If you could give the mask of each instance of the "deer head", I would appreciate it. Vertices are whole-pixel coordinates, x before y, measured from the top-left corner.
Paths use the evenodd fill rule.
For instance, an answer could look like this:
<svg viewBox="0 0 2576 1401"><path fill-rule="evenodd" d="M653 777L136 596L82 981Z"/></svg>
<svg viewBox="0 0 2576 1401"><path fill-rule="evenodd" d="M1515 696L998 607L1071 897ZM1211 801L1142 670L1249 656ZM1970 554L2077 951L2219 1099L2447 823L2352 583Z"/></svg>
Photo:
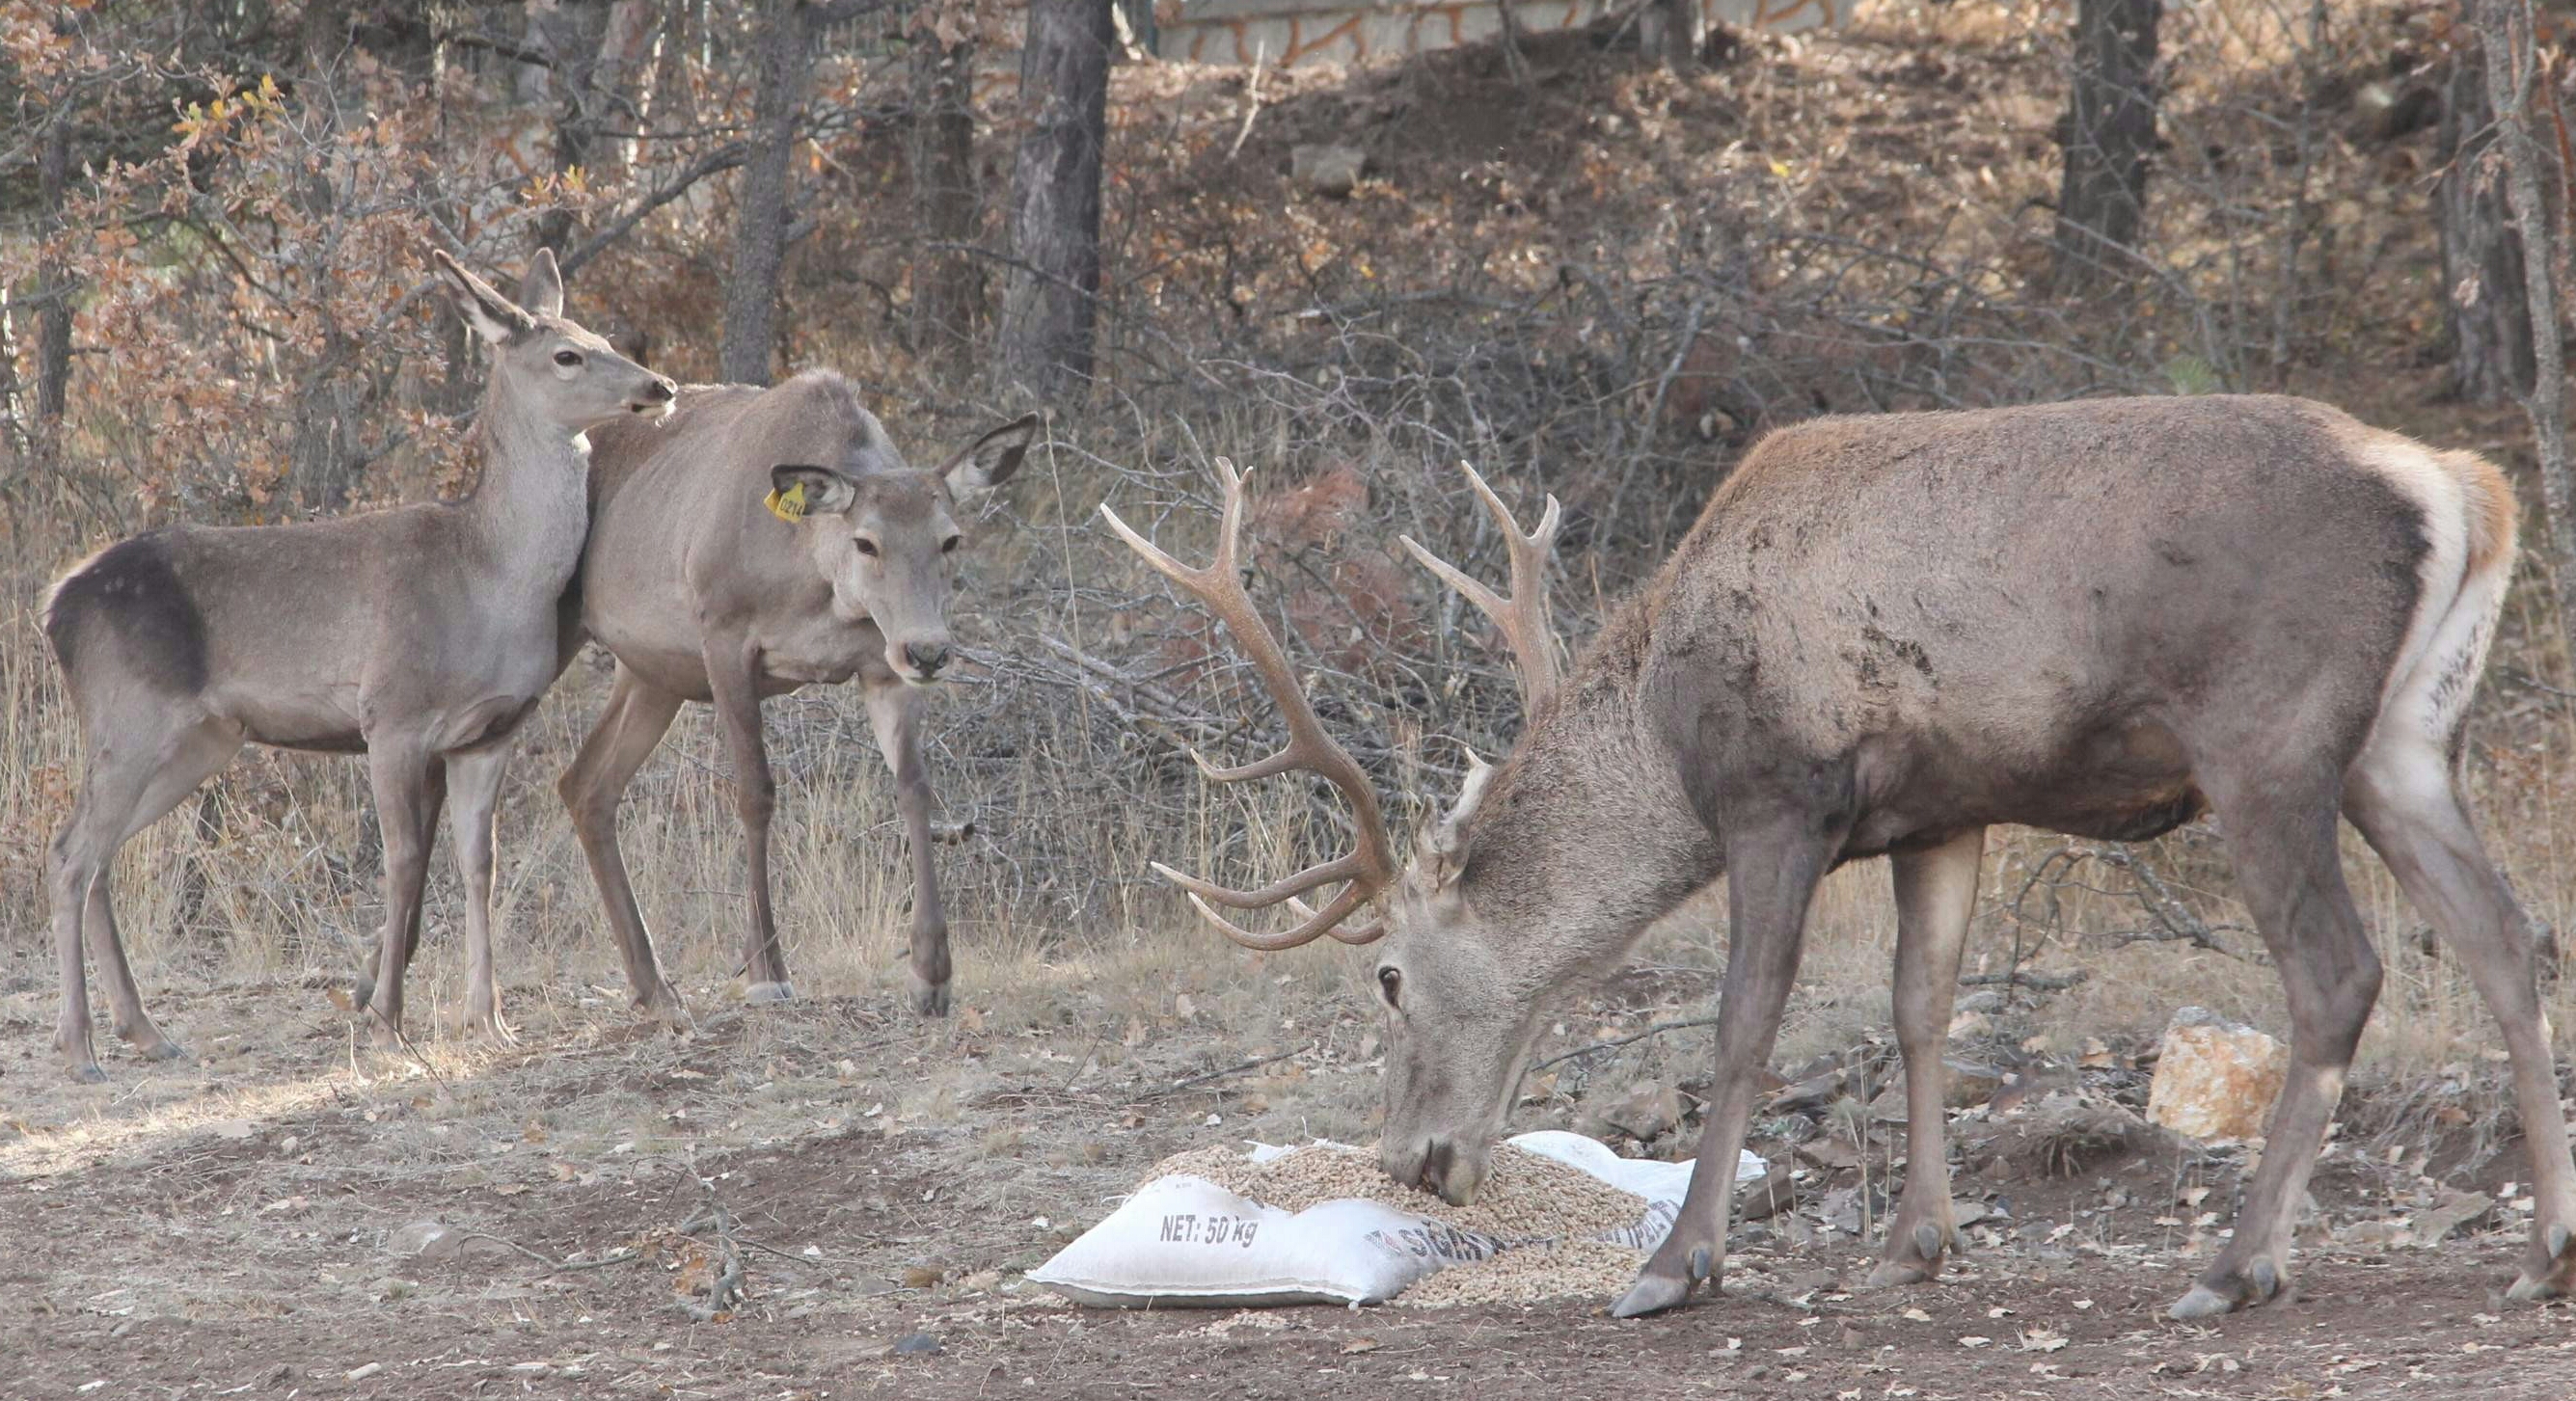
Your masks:
<svg viewBox="0 0 2576 1401"><path fill-rule="evenodd" d="M1282 651L1245 592L1238 565L1244 478L1220 457L1225 504L1216 558L1206 569L1191 569L1145 541L1104 504L1100 510L1113 530L1155 568L1204 602L1230 631L1281 708L1291 734L1288 746L1268 759L1226 770L1192 753L1210 780L1233 783L1303 769L1327 778L1350 803L1357 835L1353 851L1256 891L1232 891L1155 862L1157 872L1187 890L1200 913L1236 942L1264 951L1296 947L1326 934L1349 944L1380 943L1373 989L1388 1018L1381 1163L1396 1180L1423 1185L1457 1204L1472 1201L1486 1176L1487 1143L1503 1118L1555 970L1547 959L1533 965L1519 919L1480 909L1461 878L1471 863L1477 817L1498 770L1474 758L1456 805L1418 838L1411 863L1399 874L1374 790L1356 760L1325 732ZM1501 597L1406 537L1401 541L1414 556L1493 620L1517 658L1526 717L1550 708L1563 674L1557 644L1548 626L1544 571L1561 518L1551 496L1538 527L1525 535L1481 477L1461 463L1469 482L1503 528L1511 556L1512 594ZM1289 904L1301 922L1282 934L1262 934L1241 928L1214 907L1251 910ZM1318 912L1298 897L1339 884ZM1374 916L1358 928L1343 925L1365 906Z"/></svg>
<svg viewBox="0 0 2576 1401"><path fill-rule="evenodd" d="M513 302L443 252L433 249L432 256L440 280L468 325L493 348L495 385L507 386L514 402L505 407L513 416L530 416L575 433L630 415L656 421L669 415L677 391L670 380L617 353L606 340L563 317L564 285L553 252L540 249L523 281L520 301Z"/></svg>
<svg viewBox="0 0 2576 1401"><path fill-rule="evenodd" d="M835 612L849 621L871 620L885 638L885 664L911 685L933 683L950 656L950 568L965 539L958 519L1019 469L1039 421L1034 413L986 433L934 472L906 468L880 426L855 443L852 459L839 465L780 464L771 469L773 500L796 502L780 513L795 519L817 569L832 585Z"/></svg>

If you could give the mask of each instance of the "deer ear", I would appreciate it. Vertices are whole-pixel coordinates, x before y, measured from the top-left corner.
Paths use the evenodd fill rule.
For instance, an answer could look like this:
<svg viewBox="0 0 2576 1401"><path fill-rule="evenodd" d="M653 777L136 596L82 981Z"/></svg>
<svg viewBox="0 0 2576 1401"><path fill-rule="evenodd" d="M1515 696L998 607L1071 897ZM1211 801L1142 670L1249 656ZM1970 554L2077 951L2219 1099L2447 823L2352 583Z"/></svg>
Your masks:
<svg viewBox="0 0 2576 1401"><path fill-rule="evenodd" d="M1420 862L1433 873L1435 887L1448 884L1463 869L1467 852L1467 827L1480 807L1497 769L1468 749L1469 770L1455 805L1424 835Z"/></svg>
<svg viewBox="0 0 2576 1401"><path fill-rule="evenodd" d="M551 249L539 249L521 283L519 301L523 308L539 317L562 317L565 301L565 287L555 255Z"/></svg>
<svg viewBox="0 0 2576 1401"><path fill-rule="evenodd" d="M826 467L796 464L780 464L771 469L772 491L767 499L770 509L784 519L795 520L809 515L845 513L855 501L856 485L850 477Z"/></svg>
<svg viewBox="0 0 2576 1401"><path fill-rule="evenodd" d="M461 315L485 341L498 345L534 327L534 321L524 310L462 266L442 250L431 250L437 272Z"/></svg>
<svg viewBox="0 0 2576 1401"><path fill-rule="evenodd" d="M941 471L953 495L962 503L970 503L1010 479L1020 468L1037 429L1039 418L1034 412L985 434L957 454Z"/></svg>

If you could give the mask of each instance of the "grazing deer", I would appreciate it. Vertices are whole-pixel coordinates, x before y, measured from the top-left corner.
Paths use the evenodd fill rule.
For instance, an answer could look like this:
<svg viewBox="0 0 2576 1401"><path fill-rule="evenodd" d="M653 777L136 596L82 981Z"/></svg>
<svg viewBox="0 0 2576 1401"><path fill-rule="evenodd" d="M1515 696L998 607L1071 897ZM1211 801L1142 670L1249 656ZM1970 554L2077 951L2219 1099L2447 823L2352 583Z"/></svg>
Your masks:
<svg viewBox="0 0 2576 1401"><path fill-rule="evenodd" d="M366 754L384 844L386 920L363 990L378 1045L399 1045L404 967L417 941L426 863L441 805L453 789L452 840L467 899L472 1025L504 1034L488 989L492 818L510 736L559 672L557 603L577 564L585 531L586 431L613 421L661 419L675 387L562 316L562 283L551 253L539 253L517 304L436 251L437 273L467 322L493 348L493 368L477 427L486 463L470 497L306 523L232 528L174 526L103 549L58 580L44 606L44 624L83 728L88 764L73 810L50 844L49 885L63 996L56 1042L77 1078L98 1080L81 958L84 934L107 988L115 1031L149 1060L185 1054L145 1014L115 930L108 875L116 849L225 765L245 745Z"/></svg>
<svg viewBox="0 0 2576 1401"><path fill-rule="evenodd" d="M1874 1283L1930 1280L1955 1242L1944 1145L1941 1054L1987 826L2008 821L2096 839L2145 840L2215 808L2254 918L2286 984L2292 1064L2235 1235L2171 1311L2190 1319L2266 1302L2286 1283L2294 1215L2382 976L2340 868L2336 815L2348 816L2459 955L2503 1027L2538 1203L2515 1298L2550 1298L2576 1285L2576 1182L2523 911L2482 850L2462 797L2463 726L2512 568L2517 512L2507 481L2474 454L2435 451L2312 402L2277 396L2089 401L2003 410L1824 419L1773 433L1746 456L1663 567L1606 621L1561 687L1532 626L1545 528L1515 547L1513 599L1478 598L1515 640L1535 702L1516 753L1475 775L1399 881L1366 774L1325 734L1235 573L1243 488L1231 472L1216 564L1192 571L1109 517L1118 534L1225 621L1291 719L1292 743L1272 760L1211 774L1226 781L1311 769L1349 795L1360 832L1354 852L1258 891L1235 892L1159 867L1233 937L1256 948L1386 937L1375 978L1390 1021L1381 1163L1394 1178L1471 1201L1550 995L1614 968L1645 926L1721 875L1729 878L1730 950L1720 992L1717 1068L1697 1166L1674 1228L1613 1312L1628 1317L1678 1306L1722 1264L1732 1172L1797 965L1810 898L1826 871L1862 856L1889 856L1898 913L1894 1006L1909 1108L1908 1180ZM1209 909L1273 906L1337 881L1338 894L1284 935L1249 934ZM1337 927L1364 904L1384 910L1382 926Z"/></svg>
<svg viewBox="0 0 2576 1401"><path fill-rule="evenodd" d="M639 1008L666 1021L684 1017L681 1001L660 971L616 841L616 816L624 792L686 699L715 704L735 770L737 810L746 832L750 918L743 952L748 1001L771 1002L793 997L771 909L768 846L776 790L763 744L762 698L858 676L911 845L915 890L910 949L910 1005L928 1016L946 1012L950 966L920 734L925 691L950 659L949 574L968 508L1018 470L1038 422L1033 414L986 433L934 472L911 468L846 378L810 371L769 389L737 385L684 387L673 422L649 434L611 429L597 435L591 539L579 581L580 626L616 657L612 695L559 787L607 908Z"/></svg>

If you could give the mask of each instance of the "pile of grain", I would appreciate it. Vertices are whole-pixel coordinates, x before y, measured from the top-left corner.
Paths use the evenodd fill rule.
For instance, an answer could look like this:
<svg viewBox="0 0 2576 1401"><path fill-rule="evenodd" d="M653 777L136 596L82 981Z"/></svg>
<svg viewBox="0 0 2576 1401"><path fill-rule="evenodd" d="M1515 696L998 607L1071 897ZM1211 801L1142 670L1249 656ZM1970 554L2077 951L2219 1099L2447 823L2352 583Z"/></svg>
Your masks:
<svg viewBox="0 0 2576 1401"><path fill-rule="evenodd" d="M1441 1308L1486 1305L1517 1305L1577 1297L1605 1305L1631 1287L1649 1255L1643 1250L1601 1241L1564 1241L1553 1244L1510 1248L1483 1262L1453 1264L1408 1287L1394 1302L1401 1307Z"/></svg>
<svg viewBox="0 0 2576 1401"><path fill-rule="evenodd" d="M1363 1198L1503 1241L1583 1240L1639 1224L1646 1200L1554 1160L1505 1143L1496 1147L1487 1179L1472 1205L1454 1207L1433 1194L1394 1182L1381 1170L1375 1150L1318 1145L1297 1149L1263 1164L1224 1148L1194 1150L1167 1159L1152 1168L1146 1180L1177 1174L1195 1175L1264 1205L1293 1212L1333 1199Z"/></svg>

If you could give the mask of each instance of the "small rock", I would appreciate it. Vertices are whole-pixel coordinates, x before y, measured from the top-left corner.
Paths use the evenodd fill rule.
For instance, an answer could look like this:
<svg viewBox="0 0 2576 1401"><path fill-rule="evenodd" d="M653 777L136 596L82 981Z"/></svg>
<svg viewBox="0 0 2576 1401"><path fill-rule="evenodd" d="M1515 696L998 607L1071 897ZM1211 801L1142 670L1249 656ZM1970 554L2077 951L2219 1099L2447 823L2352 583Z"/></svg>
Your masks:
<svg viewBox="0 0 2576 1401"><path fill-rule="evenodd" d="M2003 1073L1998 1067L1987 1064L1945 1058L1944 1093L1945 1106L1954 1109L1972 1108L1987 1103L2003 1084Z"/></svg>
<svg viewBox="0 0 2576 1401"><path fill-rule="evenodd" d="M1785 1114L1821 1108L1842 1092L1846 1077L1840 1069L1830 1069L1786 1085L1773 1094L1769 1106L1770 1113Z"/></svg>
<svg viewBox="0 0 2576 1401"><path fill-rule="evenodd" d="M1813 1166L1831 1171L1857 1167L1859 1160L1857 1153L1849 1143L1834 1137L1818 1137L1799 1144L1794 1150L1795 1156Z"/></svg>
<svg viewBox="0 0 2576 1401"><path fill-rule="evenodd" d="M1669 1084L1646 1082L1635 1086L1615 1104L1596 1115L1598 1125L1626 1134L1641 1143L1648 1143L1681 1124L1683 1109L1677 1090Z"/></svg>
<svg viewBox="0 0 2576 1401"><path fill-rule="evenodd" d="M897 1339L891 1351L896 1355L937 1355L945 1350L936 1336L923 1332L914 1332Z"/></svg>
<svg viewBox="0 0 2576 1401"><path fill-rule="evenodd" d="M1736 1220L1747 1222L1767 1219L1796 1205L1797 1195L1788 1163L1781 1161L1767 1164L1763 1176L1739 1184Z"/></svg>
<svg viewBox="0 0 2576 1401"><path fill-rule="evenodd" d="M1347 197L1355 188L1367 165L1367 153L1355 147L1326 143L1304 143L1293 147L1291 152L1292 178L1299 184L1318 193L1336 197Z"/></svg>
<svg viewBox="0 0 2576 1401"><path fill-rule="evenodd" d="M2413 1230L2415 1244L2426 1246L2437 1244L2454 1230L2484 1217L2493 1207L2493 1199L2482 1193L2447 1192L2437 1204L2416 1217Z"/></svg>
<svg viewBox="0 0 2576 1401"><path fill-rule="evenodd" d="M447 1254L453 1255L454 1229L444 1223L432 1220L420 1220L401 1226L388 1237L385 1248L390 1253L416 1256L429 1254L434 1247L445 1245Z"/></svg>
<svg viewBox="0 0 2576 1401"><path fill-rule="evenodd" d="M344 1375L347 1381L354 1383L366 1380L384 1371L381 1362L371 1362L349 1371Z"/></svg>
<svg viewBox="0 0 2576 1401"><path fill-rule="evenodd" d="M2252 1138L2264 1134L2268 1114L2284 1083L2288 1051L2279 1041L2253 1028L2227 1023L2205 1008L2185 1007L2175 1011L2163 1037L2150 1091L2147 1117L2153 1123L2196 1139Z"/></svg>

